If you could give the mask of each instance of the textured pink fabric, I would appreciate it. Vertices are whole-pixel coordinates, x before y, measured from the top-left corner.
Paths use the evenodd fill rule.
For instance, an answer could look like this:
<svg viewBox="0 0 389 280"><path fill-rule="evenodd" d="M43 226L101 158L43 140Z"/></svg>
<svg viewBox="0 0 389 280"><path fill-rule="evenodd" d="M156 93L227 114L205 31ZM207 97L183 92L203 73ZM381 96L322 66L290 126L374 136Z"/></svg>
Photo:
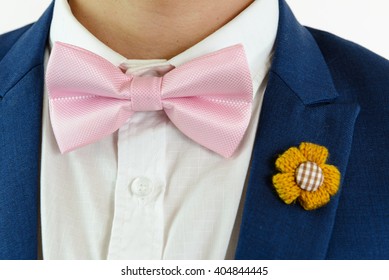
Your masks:
<svg viewBox="0 0 389 280"><path fill-rule="evenodd" d="M50 117L54 133L61 152L65 153L98 140L116 131L137 111L147 111L164 110L174 125L192 140L225 157L230 157L238 146L247 128L251 116L252 92L252 82L243 46L237 45L200 57L170 71L162 77L139 77L127 75L102 57L83 49L56 41L52 50L47 68L46 81L49 95Z"/></svg>

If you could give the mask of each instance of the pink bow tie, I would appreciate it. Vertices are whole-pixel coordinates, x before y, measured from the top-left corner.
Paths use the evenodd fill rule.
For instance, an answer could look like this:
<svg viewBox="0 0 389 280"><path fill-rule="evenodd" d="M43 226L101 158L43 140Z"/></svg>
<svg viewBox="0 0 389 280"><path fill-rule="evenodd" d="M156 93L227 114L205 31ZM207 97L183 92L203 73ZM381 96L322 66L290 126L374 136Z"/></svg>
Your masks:
<svg viewBox="0 0 389 280"><path fill-rule="evenodd" d="M225 157L230 157L238 146L247 128L251 115L252 93L252 82L243 47L236 45L195 59L170 71L162 77L140 77L127 75L102 57L83 49L71 45L56 42L52 50L47 69L46 80L49 96L50 118L54 133L61 152L64 153L94 142L116 131L137 111L149 111L164 110L168 117L181 132L201 145Z"/></svg>

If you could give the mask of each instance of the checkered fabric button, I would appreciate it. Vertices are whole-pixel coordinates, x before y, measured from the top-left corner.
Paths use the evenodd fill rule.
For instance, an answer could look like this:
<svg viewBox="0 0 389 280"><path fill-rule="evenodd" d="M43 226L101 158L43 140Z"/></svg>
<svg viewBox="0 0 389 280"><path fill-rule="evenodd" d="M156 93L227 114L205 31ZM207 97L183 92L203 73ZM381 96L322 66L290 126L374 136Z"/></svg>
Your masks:
<svg viewBox="0 0 389 280"><path fill-rule="evenodd" d="M316 163L308 161L299 165L299 166L296 171L296 181L299 187L304 190L309 191L316 191L322 184L324 180L324 176L322 170Z"/></svg>

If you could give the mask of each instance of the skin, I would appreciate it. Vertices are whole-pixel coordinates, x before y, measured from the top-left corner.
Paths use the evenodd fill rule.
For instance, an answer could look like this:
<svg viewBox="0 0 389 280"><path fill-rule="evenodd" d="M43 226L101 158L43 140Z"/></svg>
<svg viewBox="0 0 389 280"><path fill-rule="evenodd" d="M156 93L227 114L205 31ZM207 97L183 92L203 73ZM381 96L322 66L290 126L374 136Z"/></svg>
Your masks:
<svg viewBox="0 0 389 280"><path fill-rule="evenodd" d="M180 53L199 42L230 21L255 0L199 0L195 1L191 0L69 0L72 11L77 20L101 41L114 50L129 59L169 59Z"/></svg>

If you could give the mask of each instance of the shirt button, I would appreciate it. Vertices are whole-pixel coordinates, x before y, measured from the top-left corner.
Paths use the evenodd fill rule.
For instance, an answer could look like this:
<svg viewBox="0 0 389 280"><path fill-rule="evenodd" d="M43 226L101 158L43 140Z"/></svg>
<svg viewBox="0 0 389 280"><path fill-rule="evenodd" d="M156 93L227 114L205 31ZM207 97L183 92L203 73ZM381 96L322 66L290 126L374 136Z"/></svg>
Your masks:
<svg viewBox="0 0 389 280"><path fill-rule="evenodd" d="M149 195L153 190L153 186L151 180L147 178L143 177L139 177L135 179L134 179L131 185L131 190L134 195L140 197L145 197Z"/></svg>

